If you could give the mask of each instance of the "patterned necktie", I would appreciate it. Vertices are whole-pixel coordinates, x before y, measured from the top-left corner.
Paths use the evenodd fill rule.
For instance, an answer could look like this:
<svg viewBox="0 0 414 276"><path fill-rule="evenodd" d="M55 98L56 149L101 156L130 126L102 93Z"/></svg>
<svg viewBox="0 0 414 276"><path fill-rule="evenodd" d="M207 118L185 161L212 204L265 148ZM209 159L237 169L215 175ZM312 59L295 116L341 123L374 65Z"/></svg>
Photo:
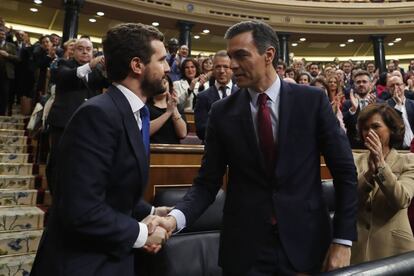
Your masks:
<svg viewBox="0 0 414 276"><path fill-rule="evenodd" d="M147 106L143 106L140 110L140 116L142 124L141 132L142 136L143 143L147 154L147 156L149 156L150 144L150 137L149 133L150 125L149 110Z"/></svg>
<svg viewBox="0 0 414 276"><path fill-rule="evenodd" d="M261 93L259 95L257 103L259 108L258 113L258 133L261 151L265 160L266 168L267 173L270 178L273 174L275 163L275 144L273 134L271 118L270 111L269 107L266 105L268 98L267 94Z"/></svg>
<svg viewBox="0 0 414 276"><path fill-rule="evenodd" d="M225 86L221 86L219 89L221 93L223 99L224 98L227 96L226 89L227 91L227 87Z"/></svg>

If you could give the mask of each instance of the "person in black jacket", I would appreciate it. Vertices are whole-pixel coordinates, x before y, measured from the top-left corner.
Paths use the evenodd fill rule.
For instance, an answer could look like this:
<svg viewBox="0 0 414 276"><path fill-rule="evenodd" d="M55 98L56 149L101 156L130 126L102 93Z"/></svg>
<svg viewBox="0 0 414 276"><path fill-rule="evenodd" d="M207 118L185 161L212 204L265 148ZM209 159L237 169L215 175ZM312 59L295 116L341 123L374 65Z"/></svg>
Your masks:
<svg viewBox="0 0 414 276"><path fill-rule="evenodd" d="M74 58L69 60L60 59L56 75L56 93L55 100L51 108L47 121L49 128L50 154L47 169L47 177L50 191L53 192L53 180L52 175L54 164L54 156L62 134L66 125L73 114L80 105L85 101L101 93L103 88L108 86L109 84L103 73L103 56L92 59L93 46L91 41L87 39L79 39L76 43L75 47Z"/></svg>

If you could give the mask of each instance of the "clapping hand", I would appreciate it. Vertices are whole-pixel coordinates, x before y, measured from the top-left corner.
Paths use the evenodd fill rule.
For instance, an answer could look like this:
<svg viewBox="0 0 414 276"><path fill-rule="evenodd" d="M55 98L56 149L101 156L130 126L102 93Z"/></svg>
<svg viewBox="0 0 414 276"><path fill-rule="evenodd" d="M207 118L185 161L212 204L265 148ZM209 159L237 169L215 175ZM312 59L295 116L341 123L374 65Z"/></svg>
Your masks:
<svg viewBox="0 0 414 276"><path fill-rule="evenodd" d="M378 135L375 131L371 129L368 133L367 137L365 139L365 145L368 149L370 151L369 160L368 159L369 165L369 169L370 171L374 170L375 172L377 171L379 167L383 167L385 164L385 159L384 157L382 144Z"/></svg>
<svg viewBox="0 0 414 276"><path fill-rule="evenodd" d="M376 101L376 94L374 93L369 93L367 97L368 103L369 104L375 103Z"/></svg>
<svg viewBox="0 0 414 276"><path fill-rule="evenodd" d="M350 94L350 100L352 104L351 110L352 112L356 112L358 108L359 100L360 99L359 95L354 93L353 89L351 89Z"/></svg>

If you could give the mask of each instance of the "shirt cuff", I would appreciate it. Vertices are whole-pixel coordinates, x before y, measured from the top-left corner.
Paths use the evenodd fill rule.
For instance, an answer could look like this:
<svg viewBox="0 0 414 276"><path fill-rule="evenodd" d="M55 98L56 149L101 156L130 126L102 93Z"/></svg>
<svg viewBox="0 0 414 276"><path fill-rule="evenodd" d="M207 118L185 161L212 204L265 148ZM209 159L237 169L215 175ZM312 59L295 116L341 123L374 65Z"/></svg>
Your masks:
<svg viewBox="0 0 414 276"><path fill-rule="evenodd" d="M333 239L333 241L331 242L338 244L347 246L352 247L352 241L348 240L340 239Z"/></svg>
<svg viewBox="0 0 414 276"><path fill-rule="evenodd" d="M349 112L351 115L355 115L356 114L356 110L355 112L353 112L350 107Z"/></svg>
<svg viewBox="0 0 414 276"><path fill-rule="evenodd" d="M149 215L155 215L155 207L153 206L152 205L151 210Z"/></svg>
<svg viewBox="0 0 414 276"><path fill-rule="evenodd" d="M174 209L167 215L172 216L176 219L177 224L176 227L177 228L176 232L180 232L182 229L186 227L186 220L185 216L182 211L181 211L177 209Z"/></svg>
<svg viewBox="0 0 414 276"><path fill-rule="evenodd" d="M133 246L133 248L140 248L144 246L147 240L148 236L148 229L146 225L146 224L138 222L139 224L139 234L137 239Z"/></svg>
<svg viewBox="0 0 414 276"><path fill-rule="evenodd" d="M91 68L88 62L87 64L85 64L81 66L77 67L77 71L76 73L78 78L83 78L88 75L88 74L92 72Z"/></svg>

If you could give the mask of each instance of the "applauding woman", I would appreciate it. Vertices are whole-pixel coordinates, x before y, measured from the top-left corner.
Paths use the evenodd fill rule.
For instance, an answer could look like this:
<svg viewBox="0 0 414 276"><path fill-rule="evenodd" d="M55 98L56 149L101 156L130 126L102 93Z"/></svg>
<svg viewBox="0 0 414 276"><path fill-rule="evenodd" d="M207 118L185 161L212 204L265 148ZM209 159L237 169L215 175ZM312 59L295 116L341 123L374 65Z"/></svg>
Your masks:
<svg viewBox="0 0 414 276"><path fill-rule="evenodd" d="M394 149L402 143L404 135L404 123L396 111L387 105L383 104L371 104L362 110L358 119L358 130L368 152L355 157L358 174L359 209L357 222L358 232L358 240L352 247L351 263L355 264L387 257L414 250L414 239L407 215L407 210L414 193L414 155L410 153L400 154Z"/></svg>
<svg viewBox="0 0 414 276"><path fill-rule="evenodd" d="M183 61L181 65L182 79L174 82L173 86L178 95L179 101L179 105L183 107L184 111L192 111L193 109L195 98L198 93L208 88L208 84L207 77L203 74L201 74L201 70L199 64L194 58L188 58Z"/></svg>
<svg viewBox="0 0 414 276"><path fill-rule="evenodd" d="M173 90L171 81L168 76L164 83L166 90L164 93L156 96L148 100L148 105L150 113L150 142L160 144L179 144L181 139L185 138L187 134L187 126L184 115L179 111L177 106L178 102L178 98L177 93Z"/></svg>

